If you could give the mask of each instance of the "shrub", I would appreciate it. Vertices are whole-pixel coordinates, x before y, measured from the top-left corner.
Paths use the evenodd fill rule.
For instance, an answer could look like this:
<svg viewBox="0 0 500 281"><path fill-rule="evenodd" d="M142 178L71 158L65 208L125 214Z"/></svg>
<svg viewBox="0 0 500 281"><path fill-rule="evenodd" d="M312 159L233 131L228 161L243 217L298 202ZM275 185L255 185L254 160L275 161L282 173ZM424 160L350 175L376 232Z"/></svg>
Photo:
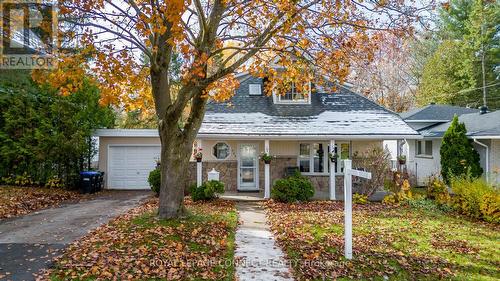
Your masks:
<svg viewBox="0 0 500 281"><path fill-rule="evenodd" d="M402 183L396 182L394 186L394 191L391 191L389 195L385 196L383 200L383 203L388 204L398 204L405 203L413 198L412 192L411 191L411 187L408 180L406 179L401 182Z"/></svg>
<svg viewBox="0 0 500 281"><path fill-rule="evenodd" d="M1 181L7 185L26 186L32 186L37 184L38 183L33 181L31 176L26 173L28 172L25 172L21 175L12 175L4 177L2 177Z"/></svg>
<svg viewBox="0 0 500 281"><path fill-rule="evenodd" d="M294 175L284 179L280 179L276 181L272 189L271 194L272 198L278 201L283 202L287 202L306 201L310 199L314 194L314 189L309 179L303 176L297 171Z"/></svg>
<svg viewBox="0 0 500 281"><path fill-rule="evenodd" d="M155 169L151 171L148 177L148 182L152 191L158 196L160 191L161 181L161 172L159 169Z"/></svg>
<svg viewBox="0 0 500 281"><path fill-rule="evenodd" d="M50 188L60 188L64 187L64 183L63 182L59 177L55 176L54 176L48 180L45 185L45 187Z"/></svg>
<svg viewBox="0 0 500 281"><path fill-rule="evenodd" d="M427 184L426 193L427 198L434 200L439 204L445 204L449 203L450 199L450 195L449 194L448 189L445 183L437 177L433 176L434 177L430 177Z"/></svg>
<svg viewBox="0 0 500 281"><path fill-rule="evenodd" d="M480 204L480 208L483 218L487 221L495 223L500 223L500 193L495 191L490 191L492 192L489 192L484 195Z"/></svg>
<svg viewBox="0 0 500 281"><path fill-rule="evenodd" d="M452 190L455 195L452 200L454 208L462 214L475 218L482 218L486 220L498 222L499 213L500 197L498 190L496 190L484 180L479 178L477 179L472 179L467 176L465 177L456 177L452 178L451 183Z"/></svg>
<svg viewBox="0 0 500 281"><path fill-rule="evenodd" d="M190 189L191 196L193 201L206 200L210 200L215 199L218 195L223 193L224 191L224 185L221 181L213 180L209 180L211 181L204 182L201 186L197 187L196 185L192 185Z"/></svg>
<svg viewBox="0 0 500 281"><path fill-rule="evenodd" d="M390 154L386 151L379 147L373 147L360 154L356 153L353 157L353 167L358 169L360 168L372 173L372 177L370 180L366 179L360 179L360 183L357 187L357 191L361 194L363 194L369 197L378 189L384 186L384 181L387 179L390 172L390 166L389 164Z"/></svg>
<svg viewBox="0 0 500 281"><path fill-rule="evenodd" d="M472 177L479 177L483 172L479 162L480 158L478 153L474 148L471 140L466 137L467 130L464 124L459 122L456 114L451 124L447 131L445 132L440 150L442 175L445 182L450 183L451 178L454 176L462 176L469 172Z"/></svg>
<svg viewBox="0 0 500 281"><path fill-rule="evenodd" d="M367 195L355 193L353 196L353 203L358 204L364 204L368 203L368 197Z"/></svg>

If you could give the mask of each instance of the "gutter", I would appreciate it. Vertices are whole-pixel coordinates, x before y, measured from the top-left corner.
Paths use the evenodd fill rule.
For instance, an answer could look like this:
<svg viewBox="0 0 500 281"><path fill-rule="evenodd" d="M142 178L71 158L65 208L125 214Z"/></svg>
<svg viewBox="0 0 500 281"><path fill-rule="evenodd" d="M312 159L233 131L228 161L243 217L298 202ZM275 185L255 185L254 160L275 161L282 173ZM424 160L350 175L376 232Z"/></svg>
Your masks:
<svg viewBox="0 0 500 281"><path fill-rule="evenodd" d="M473 139L474 143L475 143L485 148L486 154L486 161L485 168L486 180L488 183L489 179L488 177L489 169L489 147L485 144L480 142L475 138Z"/></svg>

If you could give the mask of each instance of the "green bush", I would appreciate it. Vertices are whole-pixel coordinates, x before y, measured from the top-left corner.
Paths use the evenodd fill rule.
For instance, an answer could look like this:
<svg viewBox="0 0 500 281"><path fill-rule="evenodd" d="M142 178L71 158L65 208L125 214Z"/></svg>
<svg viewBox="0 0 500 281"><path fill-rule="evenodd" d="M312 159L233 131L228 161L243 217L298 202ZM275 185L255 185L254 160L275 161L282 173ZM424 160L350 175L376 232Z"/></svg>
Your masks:
<svg viewBox="0 0 500 281"><path fill-rule="evenodd" d="M213 180L209 180L211 181L204 182L201 186L197 187L196 185L192 185L190 189L191 195L193 201L206 200L210 200L215 199L218 195L223 193L224 191L224 185L221 181Z"/></svg>
<svg viewBox="0 0 500 281"><path fill-rule="evenodd" d="M159 195L161 183L161 172L159 169L155 169L151 171L148 177L148 182L150 186L152 191L156 193L156 195Z"/></svg>
<svg viewBox="0 0 500 281"><path fill-rule="evenodd" d="M495 189L484 180L479 178L475 179L471 179L470 177L456 177L451 179L451 187L455 195L453 198L453 207L461 213L474 218L481 218L489 221L498 222L500 215L499 211L500 209L500 198L499 191Z"/></svg>
<svg viewBox="0 0 500 281"><path fill-rule="evenodd" d="M303 176L297 171L294 175L287 178L277 180L274 185L272 189L271 194L272 198L278 201L283 202L287 202L306 201L310 199L314 194L314 189L309 179Z"/></svg>
<svg viewBox="0 0 500 281"><path fill-rule="evenodd" d="M441 160L440 160L443 179L446 183L450 183L451 178L454 176L462 176L468 173L475 178L480 176L483 172L479 162L480 158L478 153L474 148L470 139L468 139L466 135L467 131L464 123L460 123L456 114L448 130L445 132L440 150Z"/></svg>

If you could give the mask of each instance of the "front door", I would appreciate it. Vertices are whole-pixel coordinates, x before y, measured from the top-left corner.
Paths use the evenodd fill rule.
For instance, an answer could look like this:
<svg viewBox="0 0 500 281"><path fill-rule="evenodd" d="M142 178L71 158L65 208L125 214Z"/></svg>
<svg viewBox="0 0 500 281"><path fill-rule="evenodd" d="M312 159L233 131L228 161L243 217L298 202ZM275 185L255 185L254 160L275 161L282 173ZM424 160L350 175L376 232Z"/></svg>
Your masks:
<svg viewBox="0 0 500 281"><path fill-rule="evenodd" d="M241 144L239 152L239 186L238 190L247 191L258 191L258 165L257 144Z"/></svg>

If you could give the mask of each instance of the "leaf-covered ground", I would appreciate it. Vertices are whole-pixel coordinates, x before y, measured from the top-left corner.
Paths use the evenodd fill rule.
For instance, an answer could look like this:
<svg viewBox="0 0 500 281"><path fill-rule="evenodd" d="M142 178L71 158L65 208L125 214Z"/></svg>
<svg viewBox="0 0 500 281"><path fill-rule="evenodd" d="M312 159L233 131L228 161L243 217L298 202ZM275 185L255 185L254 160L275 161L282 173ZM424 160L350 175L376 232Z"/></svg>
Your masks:
<svg viewBox="0 0 500 281"><path fill-rule="evenodd" d="M343 219L343 202L313 202L301 204L284 204L270 201L266 203L268 217L279 244L286 253L298 280L346 280L353 279L364 280L368 279L381 280L433 280L440 279L463 280L500 280L500 227L480 222L474 222L462 217L455 217L442 213L432 213L425 210L406 207L393 207L375 203L354 206L353 215L353 261L344 260Z"/></svg>
<svg viewBox="0 0 500 281"><path fill-rule="evenodd" d="M220 200L198 203L194 203L186 198L185 204L189 213L184 219L168 220L159 220L156 215L158 203L157 199L153 199L100 227L85 237L69 246L64 255L56 260L55 267L39 279L66 280L71 279L84 280L234 280L234 235L238 222L236 210L232 202Z"/></svg>
<svg viewBox="0 0 500 281"><path fill-rule="evenodd" d="M0 220L3 219L27 214L45 208L58 206L61 203L67 201L76 201L82 198L82 195L74 191L70 191L61 189L53 189L33 187L22 187L0 186Z"/></svg>

